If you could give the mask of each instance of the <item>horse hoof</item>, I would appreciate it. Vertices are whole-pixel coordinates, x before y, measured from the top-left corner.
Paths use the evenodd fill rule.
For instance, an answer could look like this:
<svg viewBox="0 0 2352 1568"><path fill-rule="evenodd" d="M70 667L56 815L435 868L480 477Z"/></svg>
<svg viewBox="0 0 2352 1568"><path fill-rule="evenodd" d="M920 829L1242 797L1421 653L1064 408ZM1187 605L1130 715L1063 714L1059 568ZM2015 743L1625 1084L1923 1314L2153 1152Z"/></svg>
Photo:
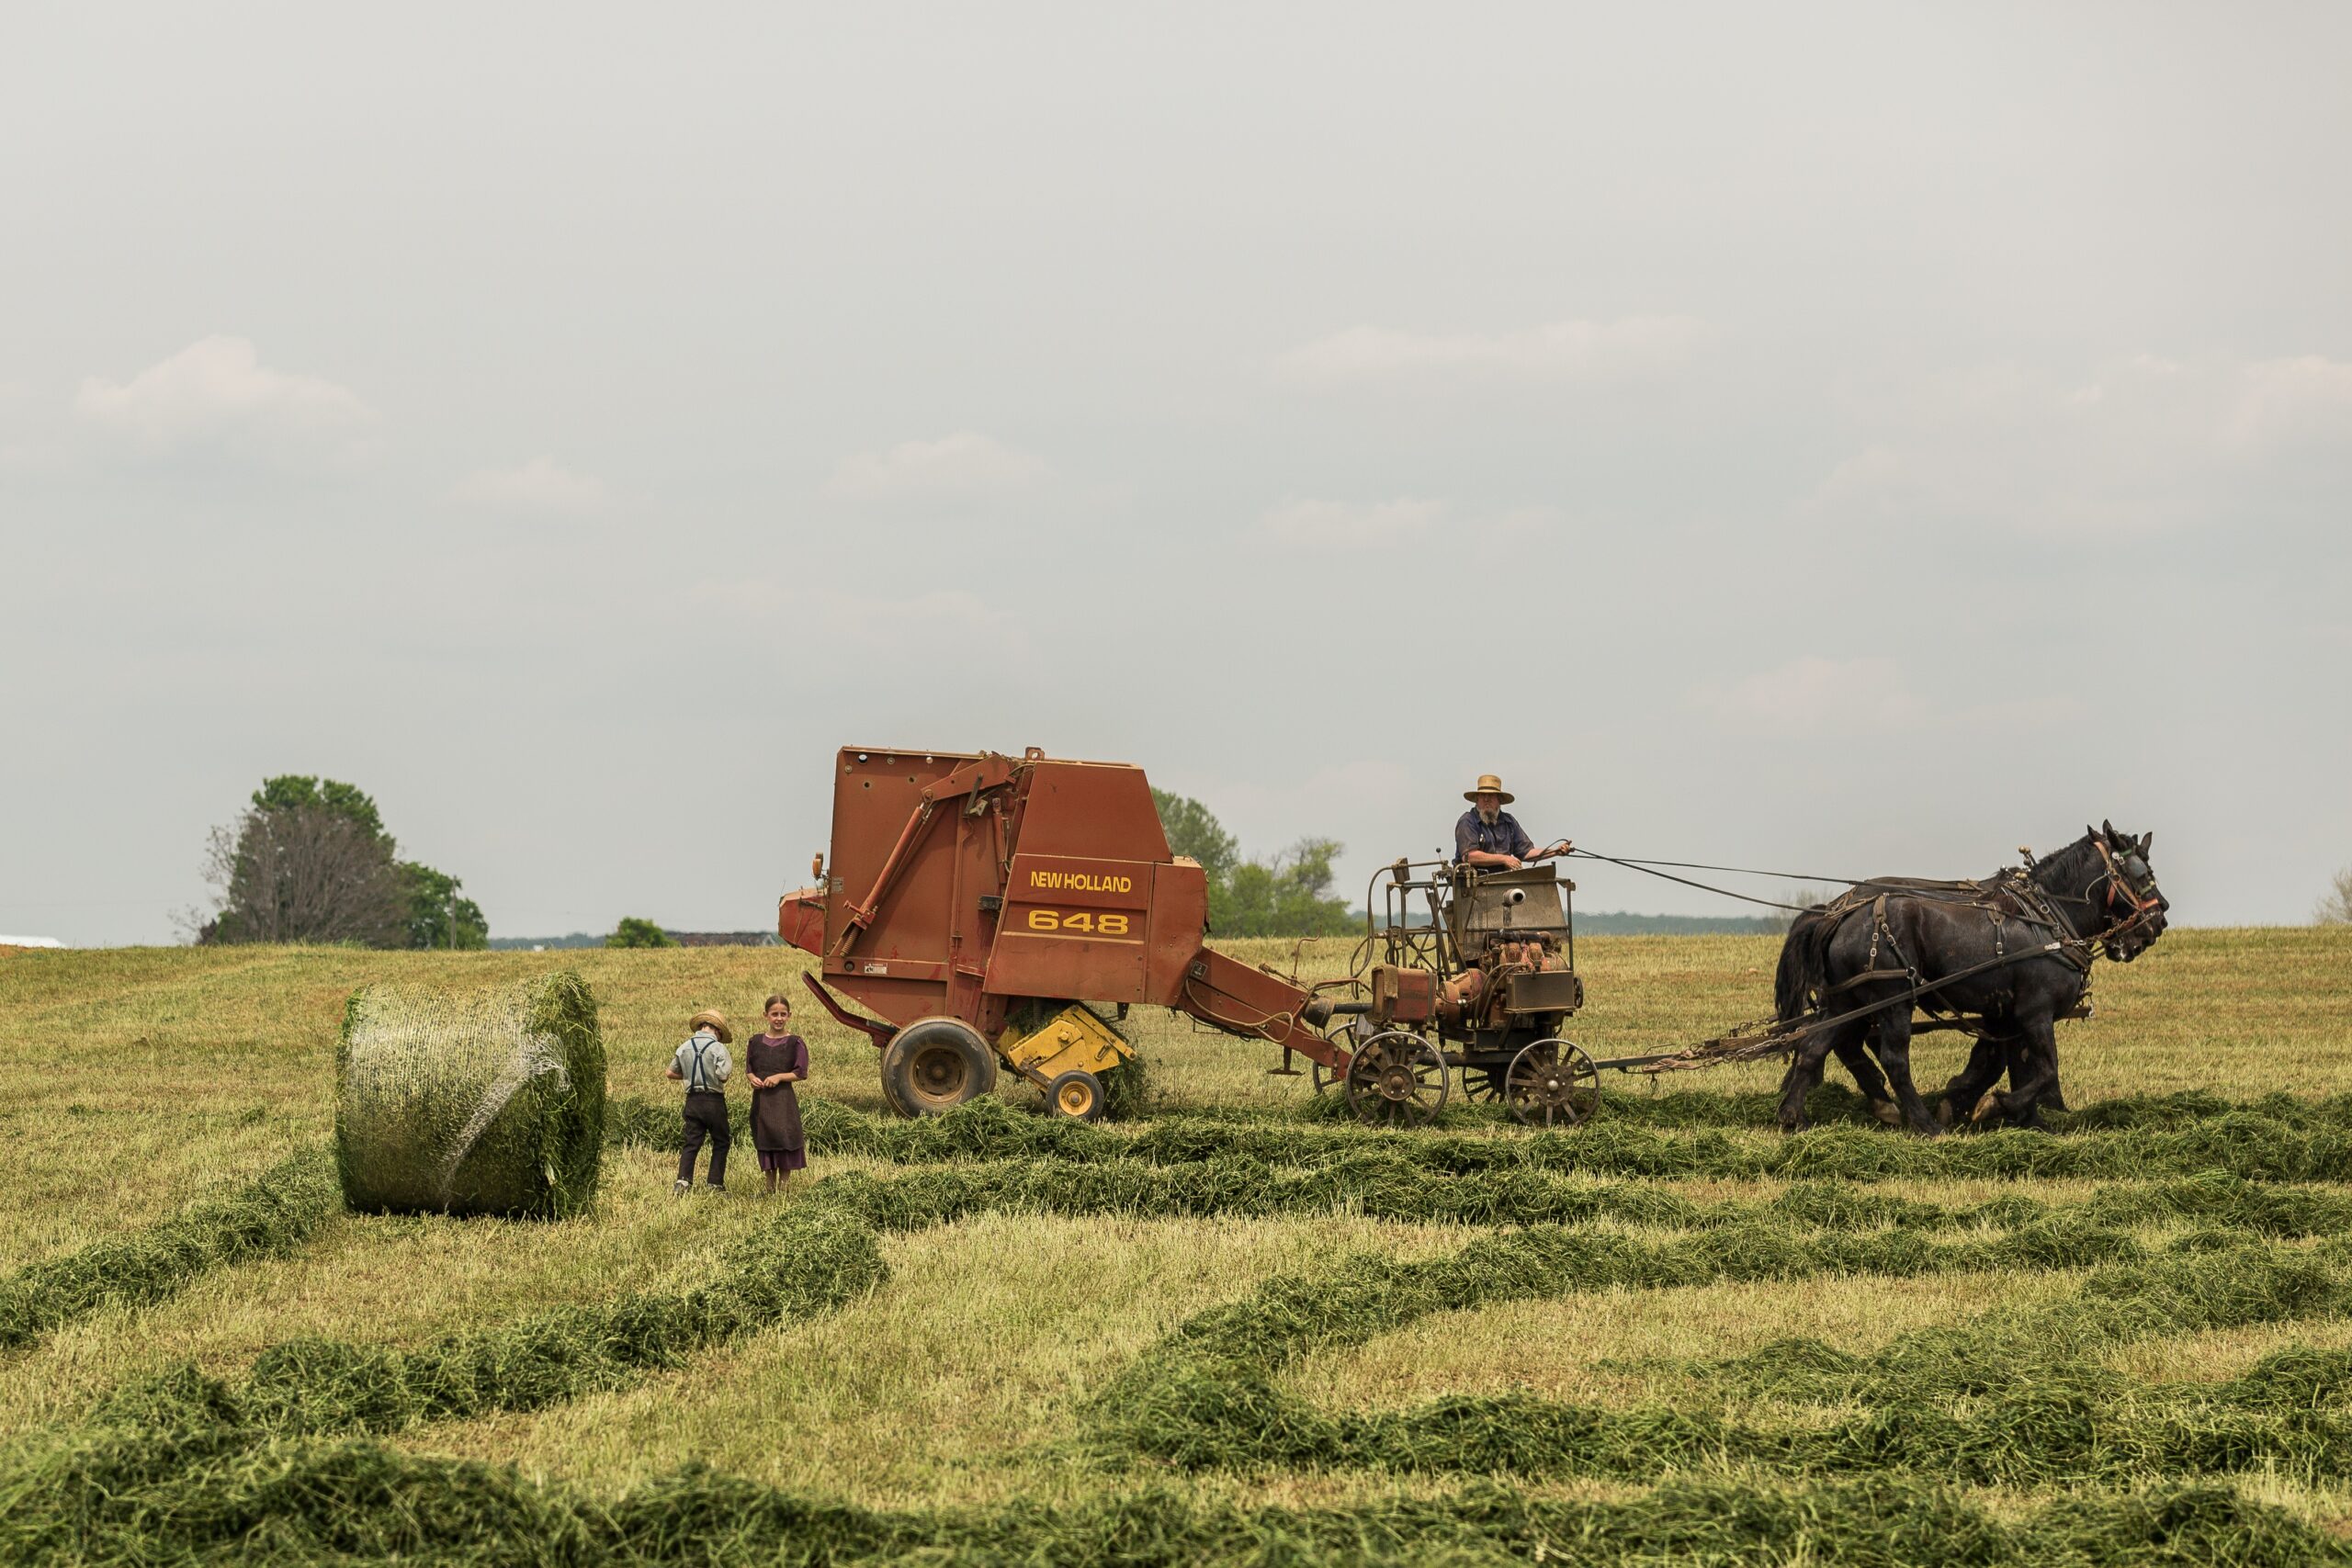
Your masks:
<svg viewBox="0 0 2352 1568"><path fill-rule="evenodd" d="M1871 1114L1880 1122L1890 1127L1900 1127L1905 1120L1901 1110L1894 1103L1886 1100L1873 1100L1869 1102Z"/></svg>
<svg viewBox="0 0 2352 1568"><path fill-rule="evenodd" d="M1939 1098L1936 1107L1936 1116L1939 1125L1949 1128L1952 1122L1954 1111L1951 1098L1947 1095Z"/></svg>
<svg viewBox="0 0 2352 1568"><path fill-rule="evenodd" d="M1781 1121L1781 1127L1784 1134L1793 1135L1806 1131L1809 1125L1806 1120L1801 1117Z"/></svg>
<svg viewBox="0 0 2352 1568"><path fill-rule="evenodd" d="M1981 1123L1997 1113L2001 1108L1997 1090L1987 1090L1977 1102L1971 1114L1971 1122Z"/></svg>

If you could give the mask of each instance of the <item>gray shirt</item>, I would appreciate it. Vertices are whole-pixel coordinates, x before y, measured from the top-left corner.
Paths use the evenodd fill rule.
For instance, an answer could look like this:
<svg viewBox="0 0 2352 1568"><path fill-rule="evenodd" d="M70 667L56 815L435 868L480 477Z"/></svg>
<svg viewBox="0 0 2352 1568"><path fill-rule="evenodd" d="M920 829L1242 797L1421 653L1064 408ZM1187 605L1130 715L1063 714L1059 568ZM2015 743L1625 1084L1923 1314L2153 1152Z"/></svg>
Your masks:
<svg viewBox="0 0 2352 1568"><path fill-rule="evenodd" d="M684 1080L686 1093L718 1093L733 1070L733 1064L726 1047L710 1030L705 1029L697 1032L679 1046L673 1055L673 1067Z"/></svg>

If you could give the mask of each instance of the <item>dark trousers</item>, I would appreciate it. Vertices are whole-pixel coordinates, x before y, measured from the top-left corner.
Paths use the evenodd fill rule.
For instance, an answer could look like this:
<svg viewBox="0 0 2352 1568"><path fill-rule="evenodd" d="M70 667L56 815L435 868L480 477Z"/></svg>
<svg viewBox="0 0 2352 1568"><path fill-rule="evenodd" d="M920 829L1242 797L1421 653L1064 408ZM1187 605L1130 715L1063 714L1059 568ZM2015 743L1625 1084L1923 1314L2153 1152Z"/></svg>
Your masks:
<svg viewBox="0 0 2352 1568"><path fill-rule="evenodd" d="M731 1142L726 1100L721 1093L687 1093L684 1102L684 1136L677 1179L692 1183L698 1153L707 1136L712 1146L708 1170L708 1186L723 1188L726 1163Z"/></svg>

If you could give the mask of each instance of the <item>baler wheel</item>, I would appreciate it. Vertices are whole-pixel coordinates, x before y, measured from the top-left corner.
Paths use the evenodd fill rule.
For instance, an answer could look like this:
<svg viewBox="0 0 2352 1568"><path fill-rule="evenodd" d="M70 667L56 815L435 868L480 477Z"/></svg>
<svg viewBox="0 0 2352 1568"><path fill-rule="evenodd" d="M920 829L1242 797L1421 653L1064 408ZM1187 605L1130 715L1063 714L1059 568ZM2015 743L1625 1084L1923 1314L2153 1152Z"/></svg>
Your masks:
<svg viewBox="0 0 2352 1568"><path fill-rule="evenodd" d="M1094 1074L1081 1069L1073 1069L1054 1077L1046 1091L1048 1104L1056 1114L1088 1122L1099 1121L1104 1112L1106 1101L1104 1089Z"/></svg>
<svg viewBox="0 0 2352 1568"><path fill-rule="evenodd" d="M1432 1120L1443 1105L1448 1089L1447 1066L1443 1055L1417 1035L1405 1031L1392 1031L1365 1041L1353 1056L1346 1077L1345 1090L1349 1104L1362 1121L1374 1125L1419 1126Z"/></svg>
<svg viewBox="0 0 2352 1568"><path fill-rule="evenodd" d="M958 1019L942 1016L919 1020L899 1030L883 1052L880 1066L886 1099L904 1113L917 1116L939 1114L992 1091L996 1076L996 1055L978 1032Z"/></svg>

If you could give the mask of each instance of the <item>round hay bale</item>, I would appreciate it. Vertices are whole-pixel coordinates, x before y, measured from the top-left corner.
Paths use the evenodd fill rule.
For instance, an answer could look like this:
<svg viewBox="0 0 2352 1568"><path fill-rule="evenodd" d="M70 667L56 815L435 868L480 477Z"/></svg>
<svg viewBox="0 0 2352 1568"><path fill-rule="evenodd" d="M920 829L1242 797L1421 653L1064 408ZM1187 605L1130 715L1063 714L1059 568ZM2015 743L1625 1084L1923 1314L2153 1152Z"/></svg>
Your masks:
<svg viewBox="0 0 2352 1568"><path fill-rule="evenodd" d="M354 1211L558 1217L582 1211L594 1195L600 1170L606 1095L605 1059L593 998L578 975L564 972L505 987L461 992L369 987L351 998L337 1053L336 1154L345 1201Z"/></svg>

